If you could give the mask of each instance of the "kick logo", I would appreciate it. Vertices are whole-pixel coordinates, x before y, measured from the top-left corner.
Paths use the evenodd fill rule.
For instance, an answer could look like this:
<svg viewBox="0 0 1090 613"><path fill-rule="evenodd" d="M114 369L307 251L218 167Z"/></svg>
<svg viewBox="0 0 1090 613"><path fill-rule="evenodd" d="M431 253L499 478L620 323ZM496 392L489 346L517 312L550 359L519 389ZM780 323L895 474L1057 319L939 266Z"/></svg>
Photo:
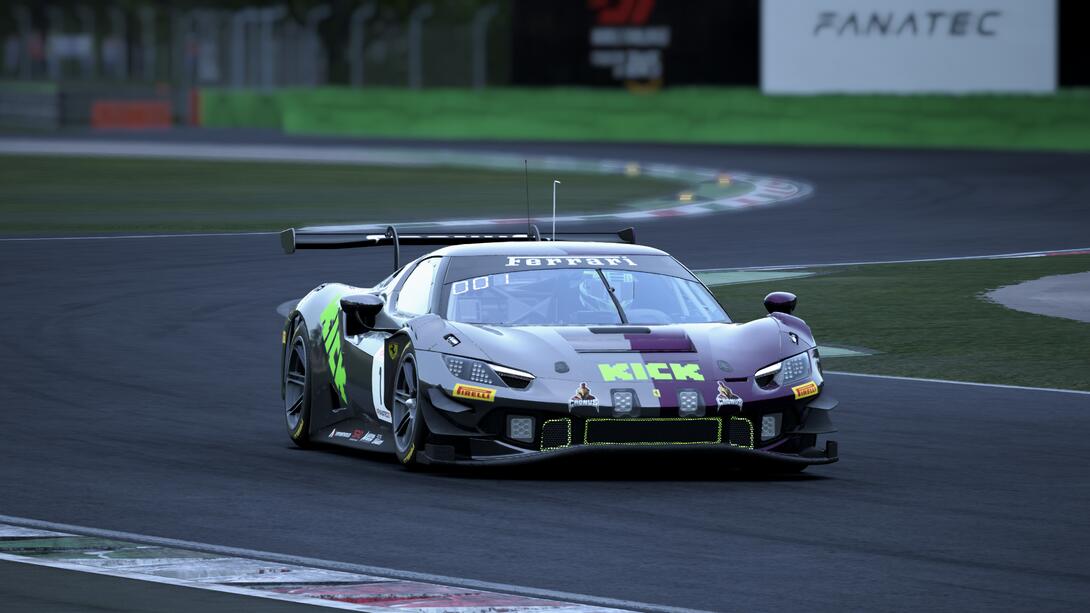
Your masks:
<svg viewBox="0 0 1090 613"><path fill-rule="evenodd" d="M637 363L603 363L598 365L603 380L607 382L615 381L652 380L701 381L705 380L698 363L666 363L650 362L645 364L636 362Z"/></svg>

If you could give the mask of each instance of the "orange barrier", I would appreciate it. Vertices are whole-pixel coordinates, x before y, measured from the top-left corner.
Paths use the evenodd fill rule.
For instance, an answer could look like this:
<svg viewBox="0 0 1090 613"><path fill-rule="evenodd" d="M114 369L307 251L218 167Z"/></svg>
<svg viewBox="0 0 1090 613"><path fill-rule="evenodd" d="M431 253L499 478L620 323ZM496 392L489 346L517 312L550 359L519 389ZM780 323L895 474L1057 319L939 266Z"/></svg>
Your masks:
<svg viewBox="0 0 1090 613"><path fill-rule="evenodd" d="M107 100L97 100L92 103L91 114L91 126L96 129L115 129L119 128L130 129L167 128L172 127L172 109L169 101L147 100L113 101Z"/></svg>

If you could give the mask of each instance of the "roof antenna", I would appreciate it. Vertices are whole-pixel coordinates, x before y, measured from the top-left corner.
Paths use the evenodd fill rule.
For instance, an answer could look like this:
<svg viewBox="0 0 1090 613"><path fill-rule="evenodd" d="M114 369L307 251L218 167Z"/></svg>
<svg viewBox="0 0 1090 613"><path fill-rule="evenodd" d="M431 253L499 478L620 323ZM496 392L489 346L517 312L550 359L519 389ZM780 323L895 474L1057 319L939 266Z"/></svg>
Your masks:
<svg viewBox="0 0 1090 613"><path fill-rule="evenodd" d="M552 239L555 243L556 237L556 186L562 183L558 180L554 179L553 184L553 197L552 234Z"/></svg>
<svg viewBox="0 0 1090 613"><path fill-rule="evenodd" d="M530 202L529 195L528 165L528 160L524 159L524 173L526 196L527 218L527 238L530 239L532 233L531 228Z"/></svg>

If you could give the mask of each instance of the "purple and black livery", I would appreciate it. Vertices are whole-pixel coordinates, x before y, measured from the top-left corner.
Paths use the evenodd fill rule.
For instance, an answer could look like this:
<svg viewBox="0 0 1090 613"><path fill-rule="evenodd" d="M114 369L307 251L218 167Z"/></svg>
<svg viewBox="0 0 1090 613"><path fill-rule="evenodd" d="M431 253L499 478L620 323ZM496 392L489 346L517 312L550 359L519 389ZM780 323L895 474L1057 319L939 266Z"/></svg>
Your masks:
<svg viewBox="0 0 1090 613"><path fill-rule="evenodd" d="M288 316L283 335L283 390L289 435L300 446L324 443L395 453L403 464L514 463L616 449L697 447L721 451L743 462L791 471L838 460L830 413L838 403L825 392L818 348L809 327L793 314L795 296L777 291L764 301L770 316L746 323L732 322L690 270L662 251L634 244L634 231L559 241L542 240L533 227L525 234L479 235L368 233L342 229L292 229L281 234L285 250L393 245L396 259L401 244L447 245L401 267L373 288L324 283L304 297Z"/></svg>

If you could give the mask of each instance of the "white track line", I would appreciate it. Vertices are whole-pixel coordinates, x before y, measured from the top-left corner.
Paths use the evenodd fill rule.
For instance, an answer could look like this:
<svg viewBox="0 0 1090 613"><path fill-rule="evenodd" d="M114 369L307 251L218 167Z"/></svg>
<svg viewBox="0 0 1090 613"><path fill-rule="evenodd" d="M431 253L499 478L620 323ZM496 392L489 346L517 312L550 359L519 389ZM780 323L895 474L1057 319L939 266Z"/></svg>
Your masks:
<svg viewBox="0 0 1090 613"><path fill-rule="evenodd" d="M826 374L867 378L871 378L919 382L947 384L980 387L984 387L1039 392L1048 392L1081 395L1090 395L1090 391L1074 390L1056 388L1036 387L1001 384L995 384L925 378L918 378L899 376L857 373L838 371L826 371Z"/></svg>
<svg viewBox="0 0 1090 613"><path fill-rule="evenodd" d="M1013 259L1037 257L1044 257L1053 255L1076 254L1082 252L1090 252L1090 247L1077 248L981 255L892 260L802 264L745 267L722 269L697 269L693 272L713 272L726 270L739 271L764 271L830 267L855 266L887 264L925 263L936 262L999 259Z"/></svg>
<svg viewBox="0 0 1090 613"><path fill-rule="evenodd" d="M387 578L438 584L590 605L662 613L708 613L701 610L660 605L500 583L335 561L210 544L177 539L150 536L126 532L99 529L12 516L0 515L0 522L20 526L117 540L130 541L228 556L233 556L370 575Z"/></svg>

